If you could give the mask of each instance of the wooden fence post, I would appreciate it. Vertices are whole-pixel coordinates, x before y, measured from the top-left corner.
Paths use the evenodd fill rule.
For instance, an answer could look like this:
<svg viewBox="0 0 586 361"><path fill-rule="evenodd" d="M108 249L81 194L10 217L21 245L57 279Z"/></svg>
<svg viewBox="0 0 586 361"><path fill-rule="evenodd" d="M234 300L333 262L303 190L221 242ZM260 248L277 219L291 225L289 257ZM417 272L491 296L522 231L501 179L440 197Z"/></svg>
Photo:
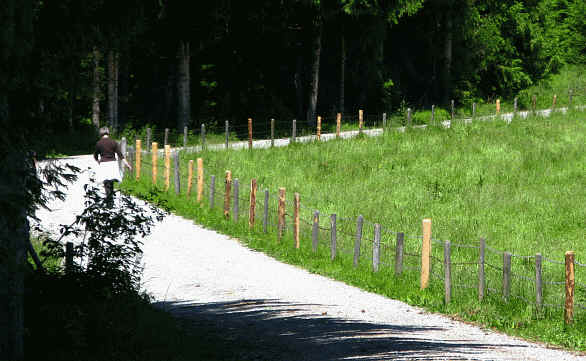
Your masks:
<svg viewBox="0 0 586 361"><path fill-rule="evenodd" d="M234 222L238 222L239 214L239 179L234 179L233 186L234 190L233 195L234 193L233 213L233 220Z"/></svg>
<svg viewBox="0 0 586 361"><path fill-rule="evenodd" d="M536 95L533 95L532 98L532 112L535 113L536 111Z"/></svg>
<svg viewBox="0 0 586 361"><path fill-rule="evenodd" d="M453 99L451 101L451 119L453 122L455 115L455 103Z"/></svg>
<svg viewBox="0 0 586 361"><path fill-rule="evenodd" d="M121 141L120 142L120 150L123 157L126 157L127 151L127 141L125 137L122 137ZM118 163L122 179L124 179L125 173L125 168L122 162L122 159L118 159Z"/></svg>
<svg viewBox="0 0 586 361"><path fill-rule="evenodd" d="M299 230L300 226L300 214L299 216L300 209L300 197L299 193L294 193L294 226L293 233L296 250L300 248Z"/></svg>
<svg viewBox="0 0 586 361"><path fill-rule="evenodd" d="M542 255L538 252L535 257L536 282L535 287L536 285L536 305L538 310L541 310L543 303L543 296L542 289L543 285L542 278Z"/></svg>
<svg viewBox="0 0 586 361"><path fill-rule="evenodd" d="M341 118L342 114L341 113L337 113L336 118L336 138L338 138L340 137L341 125Z"/></svg>
<svg viewBox="0 0 586 361"><path fill-rule="evenodd" d="M504 252L503 257L503 296L506 301L508 301L510 296L511 282L511 253L507 252Z"/></svg>
<svg viewBox="0 0 586 361"><path fill-rule="evenodd" d="M184 126L184 130L183 145L185 147L187 146L188 138L188 127L186 126Z"/></svg>
<svg viewBox="0 0 586 361"><path fill-rule="evenodd" d="M383 129L383 133L386 130L387 126L387 114L386 112L382 114L382 119Z"/></svg>
<svg viewBox="0 0 586 361"><path fill-rule="evenodd" d="M381 228L380 224L375 224L374 229L373 255L373 269L374 273L379 271L380 259L380 246L381 232Z"/></svg>
<svg viewBox="0 0 586 361"><path fill-rule="evenodd" d="M248 146L250 151L252 148L252 141L253 137L252 128L252 118L248 118Z"/></svg>
<svg viewBox="0 0 586 361"><path fill-rule="evenodd" d="M152 146L152 182L155 186L157 184L158 176L158 143L153 141Z"/></svg>
<svg viewBox="0 0 586 361"><path fill-rule="evenodd" d="M312 249L315 254L317 251L319 239L319 211L315 210L313 215L312 234Z"/></svg>
<svg viewBox="0 0 586 361"><path fill-rule="evenodd" d="M432 105L431 108L431 123L430 123L431 125L435 125L435 105Z"/></svg>
<svg viewBox="0 0 586 361"><path fill-rule="evenodd" d="M331 234L330 247L331 260L333 261L334 260L336 256L337 246L337 229L336 214L332 214L330 217Z"/></svg>
<svg viewBox="0 0 586 361"><path fill-rule="evenodd" d="M448 239L444 244L444 277L445 299L445 304L449 304L451 300L451 294L452 296L451 287L451 244Z"/></svg>
<svg viewBox="0 0 586 361"><path fill-rule="evenodd" d="M193 166L194 162L193 160L189 160L188 165L188 174L187 187L186 196L189 197L191 193L193 176Z"/></svg>
<svg viewBox="0 0 586 361"><path fill-rule="evenodd" d="M479 301L483 300L485 293L485 287L486 283L485 276L485 252L486 242L484 238L480 238L479 251L479 271L478 275L479 279L478 286L478 297Z"/></svg>
<svg viewBox="0 0 586 361"><path fill-rule="evenodd" d="M146 139L147 151L151 152L151 128L149 127L150 128L146 128Z"/></svg>
<svg viewBox="0 0 586 361"><path fill-rule="evenodd" d="M408 127L412 127L412 115L411 108L407 108L407 125Z"/></svg>
<svg viewBox="0 0 586 361"><path fill-rule="evenodd" d="M475 119L476 113L476 103L474 102L472 106L472 119Z"/></svg>
<svg viewBox="0 0 586 361"><path fill-rule="evenodd" d="M552 106L551 110L554 111L556 107L557 99L557 95L555 94L554 93L553 98Z"/></svg>
<svg viewBox="0 0 586 361"><path fill-rule="evenodd" d="M232 180L232 176L231 171L227 170L225 173L225 187L224 208L224 216L229 219L230 209L230 204Z"/></svg>
<svg viewBox="0 0 586 361"><path fill-rule="evenodd" d="M250 195L249 217L249 228L253 228L255 223L255 214L256 202L257 184L257 180L253 178L252 180L251 178Z"/></svg>
<svg viewBox="0 0 586 361"><path fill-rule="evenodd" d="M575 277L575 253L572 251L567 251L565 254L565 298L564 319L566 324L569 324L573 322L574 297Z"/></svg>
<svg viewBox="0 0 586 361"><path fill-rule="evenodd" d="M514 106L513 112L513 116L516 116L518 111L518 97L516 97L515 96L514 101L513 108Z"/></svg>
<svg viewBox="0 0 586 361"><path fill-rule="evenodd" d="M263 232L266 233L268 232L268 224L269 204L269 190L265 188L264 203L263 223Z"/></svg>
<svg viewBox="0 0 586 361"><path fill-rule="evenodd" d="M173 155L174 161L174 179L175 191L176 195L180 195L180 178L179 155L179 151L175 151Z"/></svg>
<svg viewBox="0 0 586 361"><path fill-rule="evenodd" d="M430 274L430 268L431 246L431 227L432 223L431 219L424 219L422 222L423 238L421 260L421 284L420 286L422 291L428 287Z"/></svg>
<svg viewBox="0 0 586 361"><path fill-rule="evenodd" d="M215 175L213 175L211 176L210 185L210 192L209 196L210 208L214 208L215 204L215 182L216 178Z"/></svg>
<svg viewBox="0 0 586 361"><path fill-rule="evenodd" d="M206 129L205 124L202 123L201 126L201 150L204 150L206 147Z"/></svg>
<svg viewBox="0 0 586 361"><path fill-rule="evenodd" d="M362 134L363 124L363 110L361 109L359 109L359 134Z"/></svg>
<svg viewBox="0 0 586 361"><path fill-rule="evenodd" d="M356 234L355 238L354 251L354 258L353 263L354 267L357 267L359 262L361 243L362 236L363 230L363 223L364 219L362 215L359 215L357 218Z"/></svg>
<svg viewBox="0 0 586 361"><path fill-rule="evenodd" d="M197 162L197 202L201 202L201 201L203 197L204 177L204 172L203 159L198 157Z"/></svg>
<svg viewBox="0 0 586 361"><path fill-rule="evenodd" d="M402 274L403 270L403 265L404 243L404 233L400 232L398 233L397 234L396 244L395 265L395 274L398 275Z"/></svg>
<svg viewBox="0 0 586 361"><path fill-rule="evenodd" d="M165 172L164 177L165 175L165 191L169 190L170 184L170 145L166 144L168 145L165 145L165 165L164 163L165 168Z"/></svg>
<svg viewBox="0 0 586 361"><path fill-rule="evenodd" d="M142 140L138 139L136 141L136 162L135 166L136 170L136 179L138 180L140 179L141 167L141 156L142 152L141 145L141 141Z"/></svg>
<svg viewBox="0 0 586 361"><path fill-rule="evenodd" d="M68 242L66 243L65 262L65 272L68 274L72 272L74 263L73 260L73 254L74 246L72 242Z"/></svg>
<svg viewBox="0 0 586 361"><path fill-rule="evenodd" d="M496 101L496 115L498 116L500 113L501 106L500 105L500 99L497 98Z"/></svg>
<svg viewBox="0 0 586 361"><path fill-rule="evenodd" d="M296 119L293 119L292 122L292 133L291 142L294 143L296 142Z"/></svg>
<svg viewBox="0 0 586 361"><path fill-rule="evenodd" d="M285 199L285 192L286 192L285 188L280 187L279 190L278 211L278 241L280 241L283 235L285 226L285 206L286 208Z"/></svg>
<svg viewBox="0 0 586 361"><path fill-rule="evenodd" d="M321 137L321 120L322 120L321 116L317 116L317 140L319 141Z"/></svg>
<svg viewBox="0 0 586 361"><path fill-rule="evenodd" d="M164 146L165 146L169 145L168 141L169 133L169 128L165 128L164 135Z"/></svg>
<svg viewBox="0 0 586 361"><path fill-rule="evenodd" d="M270 127L271 127L270 131L271 139L271 147L274 147L275 128L275 119L273 118L271 118L270 123Z"/></svg>
<svg viewBox="0 0 586 361"><path fill-rule="evenodd" d="M229 122L227 119L225 122L225 148L228 149L229 147Z"/></svg>

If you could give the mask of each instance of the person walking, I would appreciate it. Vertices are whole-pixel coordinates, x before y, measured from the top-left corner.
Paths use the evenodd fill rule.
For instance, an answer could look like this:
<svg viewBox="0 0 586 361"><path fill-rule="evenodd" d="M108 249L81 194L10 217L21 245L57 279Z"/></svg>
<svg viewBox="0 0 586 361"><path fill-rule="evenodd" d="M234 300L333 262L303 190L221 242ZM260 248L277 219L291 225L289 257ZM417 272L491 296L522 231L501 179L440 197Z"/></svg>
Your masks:
<svg viewBox="0 0 586 361"><path fill-rule="evenodd" d="M102 127L99 131L100 138L95 147L94 158L98 164L98 167L96 173L96 181L104 184L105 192L107 201L110 206L112 205L113 197L113 185L115 181L121 181L122 177L120 173L120 169L116 158L121 159L125 166L130 170L133 169L124 157L121 151L120 145L114 140L109 137L109 131L108 127Z"/></svg>

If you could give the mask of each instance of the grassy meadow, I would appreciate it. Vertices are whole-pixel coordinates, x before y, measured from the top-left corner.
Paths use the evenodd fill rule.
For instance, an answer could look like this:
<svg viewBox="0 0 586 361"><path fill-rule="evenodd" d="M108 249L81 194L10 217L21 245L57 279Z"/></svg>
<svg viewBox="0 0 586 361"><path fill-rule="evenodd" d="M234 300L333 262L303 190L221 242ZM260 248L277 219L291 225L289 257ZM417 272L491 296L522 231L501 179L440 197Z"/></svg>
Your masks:
<svg viewBox="0 0 586 361"><path fill-rule="evenodd" d="M199 223L236 237L252 248L264 251L281 260L371 291L513 334L578 350L586 350L586 318L581 308L576 308L574 325L563 325L564 252L574 250L578 262L586 262L585 236L586 206L586 114L581 111L544 118L515 119L511 124L501 121L456 124L451 128L410 129L403 133L392 130L379 137L362 136L354 139L293 145L270 149L205 151L197 153L180 152L181 193L175 196L172 174L170 190L164 190L162 159L159 163L157 186L152 186L150 157L145 153L140 181L130 178L121 185L124 190L166 207ZM430 217L433 222L432 278L429 290L419 291L419 254L421 247L421 220ZM239 181L239 222L224 218L222 214L225 170ZM188 161L200 157L204 160L204 199L199 205L195 199L195 177L191 196L186 195ZM452 303L444 304L442 245L443 240L452 240L452 276L454 285ZM481 303L477 298L478 241L481 236L487 239L487 296ZM287 208L286 232L279 243L276 232L277 192L280 187L286 188ZM502 251L513 252L511 297L507 303L502 299ZM535 267L533 255L543 253L544 309L535 308ZM291 238L294 192L301 194L301 247L297 251ZM393 269L396 232L405 232L405 265L403 274L395 275ZM371 263L374 222L382 225L380 272L373 274ZM360 263L356 269L352 266L356 218L359 214L365 218ZM249 186L251 178L258 179L256 227L248 228ZM337 214L338 254L334 262L330 261L330 214ZM320 238L317 254L311 251L311 223L314 210L320 211ZM585 268L577 265L577 305L586 304ZM268 234L263 232L264 189L269 190ZM216 177L214 208L209 209L211 175Z"/></svg>

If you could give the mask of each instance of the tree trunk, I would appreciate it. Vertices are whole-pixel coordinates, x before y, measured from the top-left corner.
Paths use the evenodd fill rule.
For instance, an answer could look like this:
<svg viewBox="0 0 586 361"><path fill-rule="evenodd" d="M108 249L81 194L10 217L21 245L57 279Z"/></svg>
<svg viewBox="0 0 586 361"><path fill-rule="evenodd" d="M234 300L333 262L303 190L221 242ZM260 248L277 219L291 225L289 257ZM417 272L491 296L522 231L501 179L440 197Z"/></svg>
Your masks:
<svg viewBox="0 0 586 361"><path fill-rule="evenodd" d="M339 92L340 90L339 99L339 112L343 114L345 109L345 78L346 56L346 50L345 37L342 31L341 38L341 54L340 75L340 79Z"/></svg>
<svg viewBox="0 0 586 361"><path fill-rule="evenodd" d="M316 124L316 110L318 97L319 85L319 76L320 60L321 50L322 22L320 17L316 21L316 30L313 41L313 59L311 75L311 82L310 93L307 112L307 120L308 124Z"/></svg>
<svg viewBox="0 0 586 361"><path fill-rule="evenodd" d="M26 263L26 245L29 238L29 229L24 207L25 201L24 182L22 178L23 173L22 169L27 162L23 160L24 155L11 153L2 160L2 170L4 186L0 192L1 200L12 199L14 201L6 205L11 210L12 217L0 216L0 285L4 286L0 290L0 359L19 361L24 359L24 346L23 342L24 330L24 274ZM14 209L15 205L19 205L21 209Z"/></svg>
<svg viewBox="0 0 586 361"><path fill-rule="evenodd" d="M191 111L190 102L190 43L186 41L181 41L179 45L178 54L178 69L177 90L178 94L177 115L177 129L181 132L185 126L188 126L190 122Z"/></svg>
<svg viewBox="0 0 586 361"><path fill-rule="evenodd" d="M111 131L116 132L118 125L118 71L119 63L118 65L119 57L116 51L110 50L108 53L108 121L111 128Z"/></svg>
<svg viewBox="0 0 586 361"><path fill-rule="evenodd" d="M117 125L118 129L124 129L127 122L128 110L129 77L129 73L128 69L129 65L128 57L126 56L119 57L118 64L118 99L119 99L117 107Z"/></svg>
<svg viewBox="0 0 586 361"><path fill-rule="evenodd" d="M445 11L445 18L446 16L445 23L446 27L444 49L444 53L443 90L444 97L443 98L443 103L448 104L450 100L451 94L451 75L452 53L453 29L452 30L453 23L452 18L451 11Z"/></svg>
<svg viewBox="0 0 586 361"><path fill-rule="evenodd" d="M94 63L93 78L93 95L92 118L92 123L96 129L100 129L100 108L101 90L101 86L100 61L101 55L98 49L94 49L94 55L93 59Z"/></svg>
<svg viewBox="0 0 586 361"><path fill-rule="evenodd" d="M303 58L301 54L302 49L298 49L297 62L296 67L296 71L294 77L294 83L296 92L297 114L297 119L302 119L304 116L303 108L304 103L303 98L304 94L303 83Z"/></svg>

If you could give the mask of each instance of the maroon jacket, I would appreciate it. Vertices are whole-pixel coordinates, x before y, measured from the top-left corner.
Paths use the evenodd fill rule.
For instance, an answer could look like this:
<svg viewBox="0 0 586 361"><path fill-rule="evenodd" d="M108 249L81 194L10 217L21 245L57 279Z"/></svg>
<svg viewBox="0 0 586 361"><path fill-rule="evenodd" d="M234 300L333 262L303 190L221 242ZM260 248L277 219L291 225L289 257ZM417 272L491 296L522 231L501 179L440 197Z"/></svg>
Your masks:
<svg viewBox="0 0 586 361"><path fill-rule="evenodd" d="M96 149L94 153L94 159L98 162L98 155L101 155L100 162L105 162L112 161L116 160L115 155L116 153L119 159L124 159L119 144L114 140L108 137L103 137L98 141L96 145Z"/></svg>

